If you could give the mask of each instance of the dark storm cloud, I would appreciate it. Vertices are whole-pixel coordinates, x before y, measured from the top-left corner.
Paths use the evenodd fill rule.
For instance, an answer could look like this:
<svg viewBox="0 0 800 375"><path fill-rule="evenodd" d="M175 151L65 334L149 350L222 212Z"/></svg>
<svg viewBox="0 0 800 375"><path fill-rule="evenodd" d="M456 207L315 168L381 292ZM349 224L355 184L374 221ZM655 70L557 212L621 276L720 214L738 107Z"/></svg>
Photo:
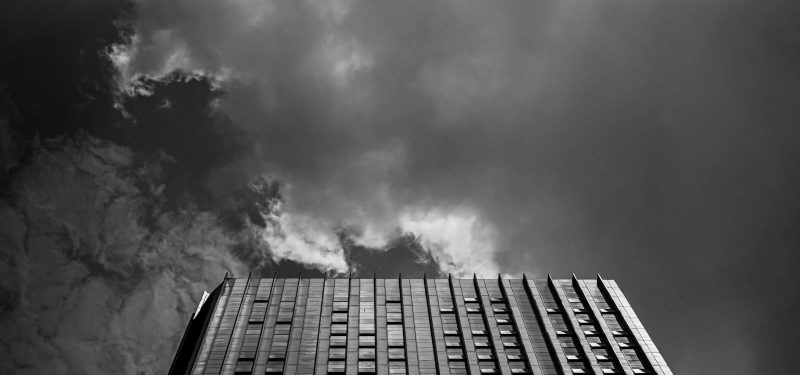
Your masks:
<svg viewBox="0 0 800 375"><path fill-rule="evenodd" d="M265 171L279 175L290 184L289 210L325 220L331 226L358 224L389 234L399 226L427 229L423 239L454 221L468 222L442 241L488 226L484 251L465 251L464 258L491 257L502 272L588 276L595 273L619 280L669 361L681 373L747 373L788 369L772 356L789 351L797 330L786 313L798 307L791 268L797 265L800 200L798 102L800 95L798 5L773 2L629 3L611 1L510 3L462 2L148 2L140 3L129 73L163 73L177 67L219 78L228 94L221 109L257 143L254 152L222 176L246 180ZM438 254L458 257L460 249Z"/></svg>
<svg viewBox="0 0 800 375"><path fill-rule="evenodd" d="M84 1L68 3L44 0L11 0L0 3L0 42L3 52L0 56L0 80L8 85L13 94L15 103L24 117L28 136L38 133L44 136L51 136L82 128L100 131L118 118L118 113L113 106L114 79L116 68L106 56L113 44L125 42L129 31L124 27L133 5L130 1Z"/></svg>

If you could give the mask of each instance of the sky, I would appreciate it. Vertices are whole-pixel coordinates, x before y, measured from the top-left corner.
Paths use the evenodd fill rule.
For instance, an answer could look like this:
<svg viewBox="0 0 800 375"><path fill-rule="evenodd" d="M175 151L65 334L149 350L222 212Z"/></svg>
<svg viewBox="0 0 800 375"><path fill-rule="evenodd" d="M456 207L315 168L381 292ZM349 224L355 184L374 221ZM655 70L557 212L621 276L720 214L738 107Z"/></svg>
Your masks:
<svg viewBox="0 0 800 375"><path fill-rule="evenodd" d="M595 277L617 280L675 374L790 372L798 328L792 313L800 307L796 286L800 254L800 4L774 1L496 1L139 1L6 1L0 8L0 112L2 164L0 325L11 333L0 340L1 372L34 373L162 373L170 363L156 353L171 351L204 289L212 289L225 274L288 275L443 275ZM53 358L43 363L34 360L43 353ZM132 333L142 320L150 327Z"/></svg>

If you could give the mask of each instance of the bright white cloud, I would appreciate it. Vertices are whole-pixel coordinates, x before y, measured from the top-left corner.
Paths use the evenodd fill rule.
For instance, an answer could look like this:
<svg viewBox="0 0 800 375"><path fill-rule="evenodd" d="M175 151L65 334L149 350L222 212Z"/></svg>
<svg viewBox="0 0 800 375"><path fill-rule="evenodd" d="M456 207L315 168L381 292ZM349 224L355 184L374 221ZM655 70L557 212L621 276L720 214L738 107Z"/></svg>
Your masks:
<svg viewBox="0 0 800 375"><path fill-rule="evenodd" d="M471 276L472 272L488 276L497 274L499 268L494 260L496 231L489 224L482 221L476 212L465 207L452 210L434 209L429 210L417 209L407 211L400 215L400 225L403 231L413 233L420 237L421 244L432 253L444 271L459 277Z"/></svg>
<svg viewBox="0 0 800 375"><path fill-rule="evenodd" d="M261 233L262 239L269 245L272 258L277 261L286 259L316 267L328 271L334 271L340 273L345 273L348 267L343 250L333 229L324 221L300 214L282 213L279 206L274 210L266 215L269 224Z"/></svg>

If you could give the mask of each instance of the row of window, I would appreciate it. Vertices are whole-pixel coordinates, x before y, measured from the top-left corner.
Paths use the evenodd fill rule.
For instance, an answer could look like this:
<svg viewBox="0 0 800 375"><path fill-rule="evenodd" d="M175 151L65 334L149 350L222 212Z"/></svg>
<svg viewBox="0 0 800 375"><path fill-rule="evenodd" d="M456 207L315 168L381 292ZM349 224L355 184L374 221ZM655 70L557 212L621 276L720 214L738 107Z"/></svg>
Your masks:
<svg viewBox="0 0 800 375"><path fill-rule="evenodd" d="M462 345L462 327L472 338L482 373L495 373L499 354L508 362L513 373L528 373L524 359L526 355L520 348L517 324L524 325L531 340L546 341L527 297L513 304L519 308L520 317L512 316L509 305L499 288L487 288L490 296L485 310L473 288L464 288L456 295L462 296L466 319L460 323L456 319L457 309L447 302L435 307L441 317L448 363L455 374L465 367L465 349ZM592 355L604 373L620 373L606 340L583 298L572 285L561 283L557 285L567 298L558 298L548 285L536 285L556 335L555 339L561 347L574 373L588 372L588 361L578 337L587 339ZM255 298L250 300L252 305L238 352L236 373L252 370L261 331L271 331L267 373L282 373L294 314L297 286L285 285L278 305L274 328L264 330L264 326L270 294L261 288ZM334 289L329 341L328 368L330 373L343 372L346 364L350 287L337 285ZM391 287L387 283L386 296L387 347L391 373L406 373L406 358L402 300L398 283ZM637 373L648 373L645 358L614 310L601 294L595 294L593 289L590 297L601 313L599 317L608 327L627 364ZM374 373L376 357L375 314L375 298L370 287L367 293L362 288L359 296L358 367L360 373ZM222 337L217 337L207 361L207 369L219 368L222 364L225 352L220 350L227 334L228 342L236 320L237 306L245 291L244 284L232 286L219 326ZM413 308L411 316L422 352L432 342L428 312ZM412 287L413 306L427 305L424 288ZM548 358L546 345L533 345L537 358ZM420 367L433 366L433 359L420 354ZM556 365L551 361L539 360L546 373ZM493 321L498 329L492 333L487 330L485 321ZM525 293L521 284L511 289L515 293ZM450 290L442 289L442 293L451 298ZM566 314L563 308L569 308L573 314Z"/></svg>

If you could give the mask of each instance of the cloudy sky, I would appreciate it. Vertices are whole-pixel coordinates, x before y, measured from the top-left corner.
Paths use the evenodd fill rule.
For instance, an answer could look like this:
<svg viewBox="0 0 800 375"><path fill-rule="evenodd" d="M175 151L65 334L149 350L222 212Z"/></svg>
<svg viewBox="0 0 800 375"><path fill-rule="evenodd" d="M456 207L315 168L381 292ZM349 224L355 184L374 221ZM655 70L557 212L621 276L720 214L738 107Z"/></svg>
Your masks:
<svg viewBox="0 0 800 375"><path fill-rule="evenodd" d="M800 307L796 271L800 258L800 3L771 1L293 1L246 0L12 1L0 4L0 174L0 279L0 367L2 373L163 373L171 361L158 353L173 352L185 323L204 289L212 289L225 274L384 275L483 275L589 277L599 274L619 282L674 372L681 374L791 373L799 328L793 315Z"/></svg>

